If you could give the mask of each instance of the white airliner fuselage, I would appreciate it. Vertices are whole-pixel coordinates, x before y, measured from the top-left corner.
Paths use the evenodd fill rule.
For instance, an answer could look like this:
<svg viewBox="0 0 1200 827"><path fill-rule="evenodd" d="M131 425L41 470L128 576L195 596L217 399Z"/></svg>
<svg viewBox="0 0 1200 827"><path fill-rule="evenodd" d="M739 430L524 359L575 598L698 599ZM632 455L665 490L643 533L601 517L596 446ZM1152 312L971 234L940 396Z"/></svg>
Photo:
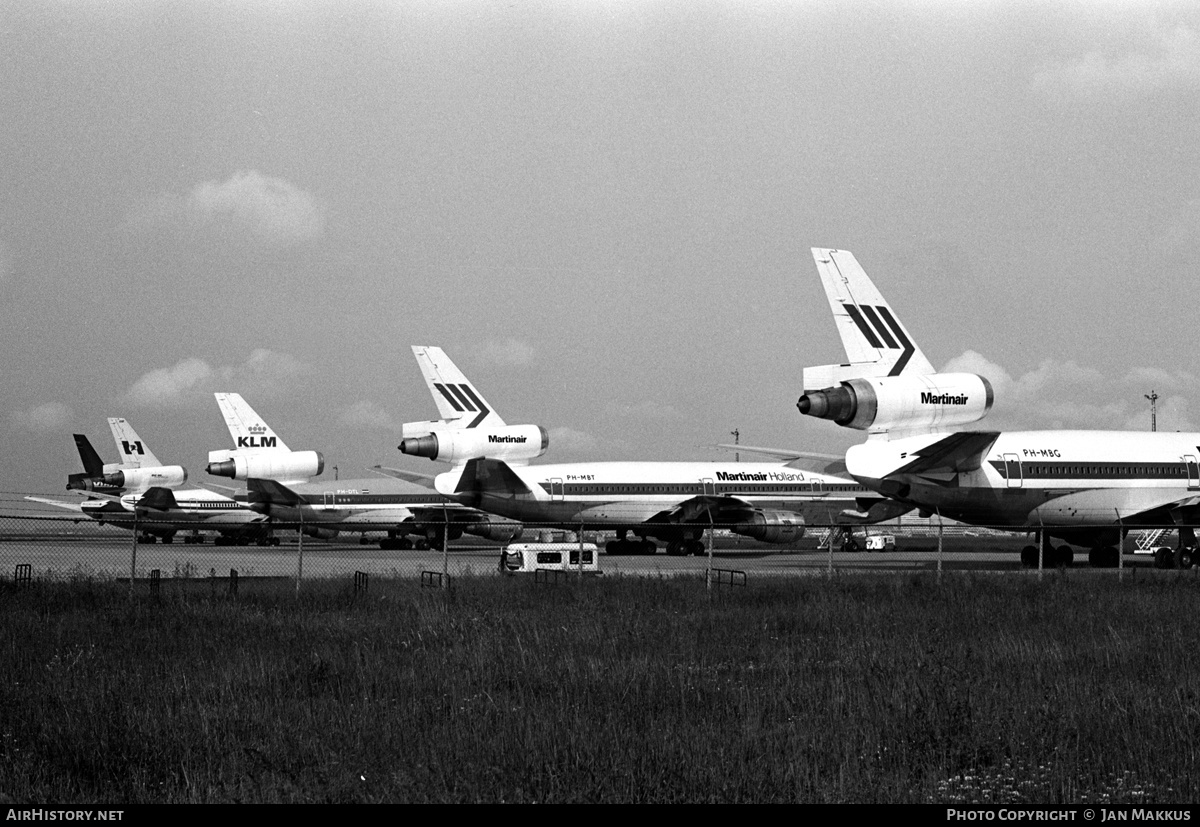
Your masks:
<svg viewBox="0 0 1200 827"><path fill-rule="evenodd" d="M544 523L589 529L616 529L622 539L627 532L668 540L668 553L696 552L698 539L709 526L728 529L767 542L788 542L802 536L805 523L824 526L858 524L898 515L910 509L877 497L872 491L848 479L813 473L778 464L677 462L608 462L509 466L494 460L475 460L436 477L436 489L467 504L530 524ZM868 517L860 511L860 497L889 510L887 514L874 512Z"/></svg>
<svg viewBox="0 0 1200 827"><path fill-rule="evenodd" d="M912 468L923 450L953 435L937 434L869 441L849 448L846 458L848 472L864 485L946 517L981 526L1036 529L1052 526L1060 536L1067 527L1082 538L1090 533L1103 535L1109 543L1121 526L1172 525L1174 518L1200 503L1200 434L1108 431L1017 431L989 433L993 440L976 468L953 471L947 467Z"/></svg>

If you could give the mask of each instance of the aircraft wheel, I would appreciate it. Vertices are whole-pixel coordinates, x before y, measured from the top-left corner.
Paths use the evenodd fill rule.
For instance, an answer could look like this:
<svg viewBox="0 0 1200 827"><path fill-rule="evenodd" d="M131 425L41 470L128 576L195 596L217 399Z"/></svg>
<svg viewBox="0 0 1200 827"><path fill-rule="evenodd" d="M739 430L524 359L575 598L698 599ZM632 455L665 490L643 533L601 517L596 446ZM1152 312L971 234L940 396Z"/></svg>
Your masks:
<svg viewBox="0 0 1200 827"><path fill-rule="evenodd" d="M1073 562L1073 551L1069 545L1063 545L1054 549L1053 558L1055 567L1070 567Z"/></svg>
<svg viewBox="0 0 1200 827"><path fill-rule="evenodd" d="M606 543L605 547L605 551L607 555L615 556L624 554L625 552L623 541L613 540Z"/></svg>
<svg viewBox="0 0 1200 827"><path fill-rule="evenodd" d="M707 552L706 548L703 542L696 540L688 542L688 547L692 555L697 556L705 556Z"/></svg>
<svg viewBox="0 0 1200 827"><path fill-rule="evenodd" d="M1097 568L1116 568L1119 564L1119 553L1115 547L1108 546L1093 548L1089 553L1089 562L1092 567Z"/></svg>
<svg viewBox="0 0 1200 827"><path fill-rule="evenodd" d="M643 555L654 556L657 552L657 546L652 540L646 539L640 542L640 550Z"/></svg>
<svg viewBox="0 0 1200 827"><path fill-rule="evenodd" d="M1161 547L1155 552L1154 559L1154 567L1157 569L1173 569L1175 566L1174 552L1168 547Z"/></svg>
<svg viewBox="0 0 1200 827"><path fill-rule="evenodd" d="M1181 546L1175 551L1174 560L1177 568L1184 570L1191 569L1196 562L1197 556L1195 547Z"/></svg>
<svg viewBox="0 0 1200 827"><path fill-rule="evenodd" d="M1024 568L1037 568L1038 564L1038 548L1033 545L1028 545L1021 549L1020 555L1021 563Z"/></svg>
<svg viewBox="0 0 1200 827"><path fill-rule="evenodd" d="M667 555L672 556L682 556L684 553L684 545L679 541L672 541L668 543L666 551Z"/></svg>

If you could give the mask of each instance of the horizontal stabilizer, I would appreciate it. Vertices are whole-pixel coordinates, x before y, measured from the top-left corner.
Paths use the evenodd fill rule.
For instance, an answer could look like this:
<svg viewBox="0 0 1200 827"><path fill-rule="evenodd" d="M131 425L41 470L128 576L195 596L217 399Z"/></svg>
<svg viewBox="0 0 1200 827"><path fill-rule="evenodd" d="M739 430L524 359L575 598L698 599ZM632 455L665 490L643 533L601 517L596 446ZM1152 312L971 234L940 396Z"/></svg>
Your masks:
<svg viewBox="0 0 1200 827"><path fill-rule="evenodd" d="M247 481L247 500L249 505L264 503L273 505L292 506L305 505L305 500L293 490L278 482L270 479L250 478Z"/></svg>
<svg viewBox="0 0 1200 827"><path fill-rule="evenodd" d="M910 456L917 457L913 461L893 472L889 476L908 474L930 475L942 473L958 473L978 470L982 465L985 456L999 436L1000 432L963 432L950 435L916 451L911 452Z"/></svg>
<svg viewBox="0 0 1200 827"><path fill-rule="evenodd" d="M382 476L390 477L415 483L431 488L436 475L428 474L400 469L390 468L377 465L369 469Z"/></svg>
<svg viewBox="0 0 1200 827"><path fill-rule="evenodd" d="M465 464L454 493L459 494L484 493L499 496L514 496L533 492L508 464L501 460L485 459L472 459Z"/></svg>
<svg viewBox="0 0 1200 827"><path fill-rule="evenodd" d="M156 486L148 489L137 502L137 507L163 511L180 508L171 490Z"/></svg>

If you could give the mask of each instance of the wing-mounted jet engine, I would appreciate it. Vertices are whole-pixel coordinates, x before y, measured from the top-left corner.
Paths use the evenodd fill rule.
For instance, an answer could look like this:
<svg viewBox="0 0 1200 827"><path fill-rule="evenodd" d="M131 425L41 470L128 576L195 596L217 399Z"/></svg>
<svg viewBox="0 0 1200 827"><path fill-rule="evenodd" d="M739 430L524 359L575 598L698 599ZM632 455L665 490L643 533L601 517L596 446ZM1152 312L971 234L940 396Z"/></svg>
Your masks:
<svg viewBox="0 0 1200 827"><path fill-rule="evenodd" d="M251 478L266 479L288 484L304 483L323 472L325 462L318 451L292 451L237 393L215 393L236 448L209 452L208 474L242 480Z"/></svg>
<svg viewBox="0 0 1200 827"><path fill-rule="evenodd" d="M529 460L543 455L548 448L549 438L546 429L536 425L508 426L439 347L413 346L413 351L442 418L435 421L405 423L402 427L402 440L398 448L405 455L426 457L432 460L458 464L477 458L500 459L513 464L526 464Z"/></svg>

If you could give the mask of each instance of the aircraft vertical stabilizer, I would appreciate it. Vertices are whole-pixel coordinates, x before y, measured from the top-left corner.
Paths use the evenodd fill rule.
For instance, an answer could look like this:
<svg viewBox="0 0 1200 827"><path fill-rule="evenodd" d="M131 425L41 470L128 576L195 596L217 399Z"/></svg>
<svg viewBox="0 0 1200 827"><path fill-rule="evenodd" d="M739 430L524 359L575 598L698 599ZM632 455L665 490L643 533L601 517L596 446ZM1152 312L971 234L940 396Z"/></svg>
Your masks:
<svg viewBox="0 0 1200 827"><path fill-rule="evenodd" d="M848 364L804 368L803 384L805 389L816 389L834 386L847 379L907 375L925 375L935 373L934 369L853 255L848 251L813 247L812 253L834 317L836 326L848 358Z"/></svg>
<svg viewBox="0 0 1200 827"><path fill-rule="evenodd" d="M122 467L143 467L160 466L161 464L145 442L138 435L125 418L109 417L108 421L112 435L116 444Z"/></svg>
<svg viewBox="0 0 1200 827"><path fill-rule="evenodd" d="M238 393L214 393L238 452L248 454L270 451L285 452L289 450L285 444Z"/></svg>
<svg viewBox="0 0 1200 827"><path fill-rule="evenodd" d="M503 427L506 423L491 407L475 387L439 347L423 346L412 346L413 353L419 364L429 390L437 406L442 423L452 428L492 428Z"/></svg>

